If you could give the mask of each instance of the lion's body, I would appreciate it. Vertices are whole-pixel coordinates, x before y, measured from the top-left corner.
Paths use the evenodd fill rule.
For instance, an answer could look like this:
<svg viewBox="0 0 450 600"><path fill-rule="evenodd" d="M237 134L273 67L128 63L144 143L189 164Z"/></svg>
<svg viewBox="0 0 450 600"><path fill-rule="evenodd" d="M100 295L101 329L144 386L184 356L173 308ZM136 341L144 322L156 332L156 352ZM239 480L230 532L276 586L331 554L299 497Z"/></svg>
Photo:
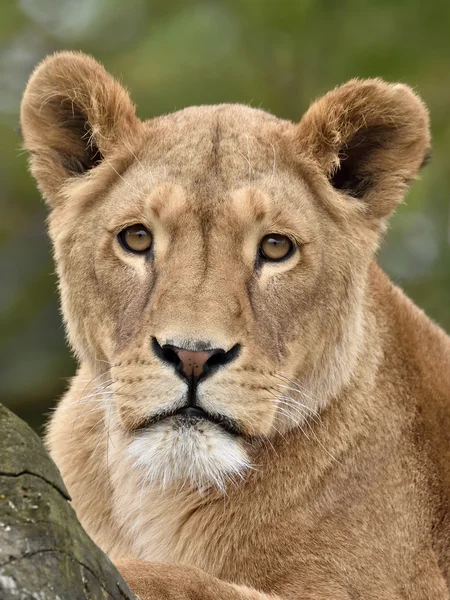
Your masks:
<svg viewBox="0 0 450 600"><path fill-rule="evenodd" d="M376 82L350 82L314 105L297 126L244 106L194 107L141 125L123 91L89 58L68 54L48 60L34 75L25 96L22 117L26 146L33 152L32 169L53 209L50 222L69 336L82 365L49 424L47 443L71 494L77 514L94 540L117 561L141 598L260 599L271 597L310 600L450 600L450 339L398 290L372 260L387 217L424 160L429 144L426 110L408 88ZM196 402L216 420L178 422L174 409L184 406L186 383L155 350L155 339L186 349L210 348L237 349L232 361L196 384ZM283 262L262 264L253 258L260 239L273 230L296 239L295 251ZM131 223L144 223L155 238L154 252L145 257L127 253L117 241L117 233ZM96 141L85 149L76 136L80 122ZM66 128L71 114L75 124L59 142L57 126ZM233 431L216 423L219 414L235 425ZM68 98L72 109L60 113Z"/></svg>

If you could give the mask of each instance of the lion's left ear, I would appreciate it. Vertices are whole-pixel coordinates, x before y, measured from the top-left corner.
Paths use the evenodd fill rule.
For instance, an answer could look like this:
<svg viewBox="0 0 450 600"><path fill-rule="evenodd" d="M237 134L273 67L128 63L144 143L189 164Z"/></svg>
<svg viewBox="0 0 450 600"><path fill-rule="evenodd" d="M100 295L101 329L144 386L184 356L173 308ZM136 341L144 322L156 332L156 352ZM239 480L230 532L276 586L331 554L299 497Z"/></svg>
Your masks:
<svg viewBox="0 0 450 600"><path fill-rule="evenodd" d="M124 144L130 144L137 134L140 124L135 114L135 109L125 89L94 59L81 53L71 52L61 52L46 58L36 69L30 78L23 97L21 108L21 127L25 147L30 153L31 170L47 202L53 207L59 202L60 190L69 180L92 171Z"/></svg>
<svg viewBox="0 0 450 600"><path fill-rule="evenodd" d="M299 159L302 157L312 159L326 176L330 184L337 190L361 201L367 208L368 216L378 218L387 216L403 198L409 183L425 162L430 151L430 140L428 112L423 102L408 86L400 84L389 84L379 79L363 80L354 79L335 89L313 103L293 132L291 149Z"/></svg>

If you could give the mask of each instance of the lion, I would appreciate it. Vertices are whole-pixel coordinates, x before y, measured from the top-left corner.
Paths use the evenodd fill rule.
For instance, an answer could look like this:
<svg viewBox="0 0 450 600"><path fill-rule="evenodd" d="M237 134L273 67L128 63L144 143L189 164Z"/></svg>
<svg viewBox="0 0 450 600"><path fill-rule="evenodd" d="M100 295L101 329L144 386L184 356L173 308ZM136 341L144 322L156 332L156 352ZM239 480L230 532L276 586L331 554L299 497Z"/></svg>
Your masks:
<svg viewBox="0 0 450 600"><path fill-rule="evenodd" d="M21 125L32 173L50 209L49 224L68 339L79 362L78 371L52 417L45 437L50 453L62 473L82 525L98 545L112 558L140 599L261 600L341 600L450 599L450 343L447 335L402 293L377 265L375 256L389 218L430 154L429 113L421 100L407 85L387 83L380 79L352 79L314 102L297 124L248 106L228 104L192 107L141 122L126 90L93 57L64 51L46 58L31 75L21 105Z"/></svg>

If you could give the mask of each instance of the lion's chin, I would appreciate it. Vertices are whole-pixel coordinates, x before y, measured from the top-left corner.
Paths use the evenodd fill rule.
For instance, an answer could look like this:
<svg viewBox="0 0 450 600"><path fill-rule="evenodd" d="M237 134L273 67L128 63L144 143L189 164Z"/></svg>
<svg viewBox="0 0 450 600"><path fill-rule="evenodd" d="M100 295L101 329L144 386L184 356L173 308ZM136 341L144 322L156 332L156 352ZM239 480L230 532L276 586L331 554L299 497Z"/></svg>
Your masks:
<svg viewBox="0 0 450 600"><path fill-rule="evenodd" d="M170 418L136 434L128 447L128 453L133 469L140 471L143 486L167 488L172 485L194 487L202 491L213 487L225 492L227 484L242 478L246 470L251 467L249 458L240 439L231 435L216 425L207 421L191 422L180 425Z"/></svg>

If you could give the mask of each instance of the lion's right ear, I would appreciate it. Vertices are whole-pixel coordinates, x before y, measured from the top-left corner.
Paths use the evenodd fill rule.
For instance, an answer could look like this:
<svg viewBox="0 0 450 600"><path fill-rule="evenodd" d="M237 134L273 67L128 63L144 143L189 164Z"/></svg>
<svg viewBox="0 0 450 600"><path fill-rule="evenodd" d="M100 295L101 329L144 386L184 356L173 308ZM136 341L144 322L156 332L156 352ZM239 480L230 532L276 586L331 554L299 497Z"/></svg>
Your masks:
<svg viewBox="0 0 450 600"><path fill-rule="evenodd" d="M81 53L61 52L48 57L39 65L31 76L23 96L21 108L21 128L25 147L30 153L31 170L44 196L51 206L58 202L60 189L69 179L89 172L123 143L133 139L138 129L140 122L135 114L135 109L125 89L94 59Z"/></svg>
<svg viewBox="0 0 450 600"><path fill-rule="evenodd" d="M354 79L335 89L313 103L290 135L291 150L295 157L312 160L326 177L330 185L338 192L359 205L367 217L377 219L387 217L402 199L410 183L426 160L430 150L430 140L428 112L423 102L408 86L400 84L390 84L378 79L359 80Z"/></svg>

